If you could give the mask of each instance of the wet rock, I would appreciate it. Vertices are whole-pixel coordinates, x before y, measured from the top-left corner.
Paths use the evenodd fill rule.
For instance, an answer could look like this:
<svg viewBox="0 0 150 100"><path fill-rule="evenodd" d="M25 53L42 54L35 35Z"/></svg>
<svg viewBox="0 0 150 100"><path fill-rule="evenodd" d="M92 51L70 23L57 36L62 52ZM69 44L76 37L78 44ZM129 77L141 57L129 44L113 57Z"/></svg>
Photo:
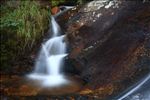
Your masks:
<svg viewBox="0 0 150 100"><path fill-rule="evenodd" d="M15 96L34 96L38 97L42 95L44 96L56 96L57 98L61 97L65 98L62 95L64 94L68 96L66 97L69 97L71 93L75 93L74 94L78 92L82 86L82 80L78 79L80 78L70 76L66 77L70 83L71 84L67 84L59 86L59 88L57 87L42 87L40 84L41 81L36 80L32 80L28 79L25 77L21 77L17 75L13 75L9 77L8 75L2 75L0 81L1 86L0 91L1 95L4 96L8 97ZM49 97L51 98L53 97Z"/></svg>
<svg viewBox="0 0 150 100"><path fill-rule="evenodd" d="M52 15L53 15L57 14L60 10L59 7L53 7L51 10Z"/></svg>
<svg viewBox="0 0 150 100"><path fill-rule="evenodd" d="M72 10L63 14L61 18L59 17L56 19L63 29L67 34L70 48L71 46L69 57L72 61L72 63L81 74L82 79L86 81L90 87L94 89L99 87L103 87L104 84L114 83L117 84L116 91L119 87L119 86L123 80L130 79L137 73L141 73L144 75L150 71L149 65L150 67L149 61L150 57L148 57L149 53L145 51L149 51L148 45L150 38L150 23L149 19L150 15L150 5L149 7L150 2L138 1L126 1L122 0L118 1L115 0L111 1L108 0L104 1L99 1L95 0L87 4L82 7L77 7L75 11ZM138 71L143 69L144 73ZM146 57L142 55L147 55ZM142 62L139 64L138 62Z"/></svg>
<svg viewBox="0 0 150 100"><path fill-rule="evenodd" d="M95 40L102 40L99 38L104 38L104 34L106 34L105 38L106 37L108 37L106 33L108 33L104 31L109 31L109 30L115 23L120 21L124 19L124 18L126 19L130 18L134 13L135 12L131 12L136 8L134 8L135 6L131 3L130 5L130 2L125 2L121 5L120 3L119 8L111 8L111 7L107 9L103 6L103 7L98 9L98 8L94 10L92 8L90 11L89 6L81 8L78 12L78 13L73 16L73 18L68 21L68 27L66 27L66 28L68 35L69 38L72 44L77 48L76 44L77 45L81 45L81 44L86 48L90 47L95 42L99 42ZM83 10L87 8L89 9L87 10ZM130 16L127 15L131 14L130 15ZM128 10L127 8L128 6ZM128 18L126 18L127 16ZM70 33L72 34L69 34Z"/></svg>
<svg viewBox="0 0 150 100"><path fill-rule="evenodd" d="M59 13L59 14L56 18L57 21L61 27L64 32L66 32L66 30L68 23L67 23L78 11L81 7L82 6L76 6L73 8L68 10L62 11L64 13Z"/></svg>

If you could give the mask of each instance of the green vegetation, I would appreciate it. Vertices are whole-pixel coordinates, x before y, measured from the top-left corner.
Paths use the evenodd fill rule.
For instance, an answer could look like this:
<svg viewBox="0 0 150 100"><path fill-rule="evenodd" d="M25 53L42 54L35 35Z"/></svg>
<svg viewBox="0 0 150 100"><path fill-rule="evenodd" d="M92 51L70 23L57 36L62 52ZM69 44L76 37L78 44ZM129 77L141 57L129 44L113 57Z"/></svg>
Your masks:
<svg viewBox="0 0 150 100"><path fill-rule="evenodd" d="M84 4L89 1L93 1L91 0L50 0L52 5L52 7L57 6L60 4L64 4L62 3L67 4L74 4L75 5L80 4Z"/></svg>
<svg viewBox="0 0 150 100"><path fill-rule="evenodd" d="M60 3L64 3L66 1L64 0L51 0L53 1L50 0L53 7L59 5Z"/></svg>
<svg viewBox="0 0 150 100"><path fill-rule="evenodd" d="M27 52L30 52L38 41L39 41L44 34L44 32L48 27L48 19L49 21L48 15L48 11L45 9L40 7L40 5L35 1L23 0L19 1L15 1L11 0L13 1L7 1L3 4L2 4L0 9L1 13L0 22L1 45L1 63L3 67L7 67L15 61L21 57L28 55ZM11 2L15 2L16 2L14 6L13 3L10 7Z"/></svg>

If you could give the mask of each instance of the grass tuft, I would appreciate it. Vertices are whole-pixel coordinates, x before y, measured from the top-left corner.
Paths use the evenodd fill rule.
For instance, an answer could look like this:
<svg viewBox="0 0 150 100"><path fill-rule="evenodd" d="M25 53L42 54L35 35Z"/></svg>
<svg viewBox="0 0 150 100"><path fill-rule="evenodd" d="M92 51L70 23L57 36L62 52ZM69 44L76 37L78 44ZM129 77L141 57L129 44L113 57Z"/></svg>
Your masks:
<svg viewBox="0 0 150 100"><path fill-rule="evenodd" d="M41 8L37 1L24 0L16 1L12 1L16 3L11 3L11 1L6 1L2 6L1 4L0 10L1 12L0 23L1 45L1 62L3 66L8 65L12 62L19 58L19 56L26 55L27 52L31 51L36 44L41 38L44 34L44 32L48 27L49 19L48 12L49 11L44 8ZM16 5L14 6L13 4L14 4ZM11 6L9 5L12 4Z"/></svg>

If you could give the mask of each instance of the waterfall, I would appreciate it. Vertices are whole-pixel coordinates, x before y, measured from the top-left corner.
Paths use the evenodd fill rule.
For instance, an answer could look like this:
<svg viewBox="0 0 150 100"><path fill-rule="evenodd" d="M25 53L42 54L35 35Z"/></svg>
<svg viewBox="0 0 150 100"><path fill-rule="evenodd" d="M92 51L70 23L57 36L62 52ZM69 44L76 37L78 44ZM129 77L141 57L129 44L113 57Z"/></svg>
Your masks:
<svg viewBox="0 0 150 100"><path fill-rule="evenodd" d="M67 57L66 48L66 43L64 41L65 35L61 35L60 27L59 26L55 20L54 17L51 17L51 26L52 32L53 34L51 38L44 43L42 45L41 52L40 50L39 56L36 61L35 67L34 71L30 74L28 76L29 78L38 80L42 81L42 86L48 86L52 87L55 86L59 86L59 85L67 83L67 81L64 77L64 75L60 73L60 68L63 66L64 60L63 60L66 55Z"/></svg>

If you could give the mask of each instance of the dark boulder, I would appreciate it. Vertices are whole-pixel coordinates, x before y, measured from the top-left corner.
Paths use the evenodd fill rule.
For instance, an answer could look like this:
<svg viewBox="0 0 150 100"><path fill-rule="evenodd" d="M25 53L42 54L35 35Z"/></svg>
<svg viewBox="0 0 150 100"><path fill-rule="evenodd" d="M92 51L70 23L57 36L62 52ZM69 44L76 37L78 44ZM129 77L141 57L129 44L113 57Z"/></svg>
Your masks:
<svg viewBox="0 0 150 100"><path fill-rule="evenodd" d="M92 87L94 88L102 86L105 84L121 84L124 80L131 79L138 73L147 74L150 70L150 56L149 52L150 50L149 46L150 36L150 2L140 1L128 1L122 0L118 1L112 0L114 1L99 1L95 0L83 6L82 7L78 6L58 17L57 16L57 20L60 25L65 33L67 33L69 44L70 49L69 58L74 66L79 71L82 78L84 80Z"/></svg>

